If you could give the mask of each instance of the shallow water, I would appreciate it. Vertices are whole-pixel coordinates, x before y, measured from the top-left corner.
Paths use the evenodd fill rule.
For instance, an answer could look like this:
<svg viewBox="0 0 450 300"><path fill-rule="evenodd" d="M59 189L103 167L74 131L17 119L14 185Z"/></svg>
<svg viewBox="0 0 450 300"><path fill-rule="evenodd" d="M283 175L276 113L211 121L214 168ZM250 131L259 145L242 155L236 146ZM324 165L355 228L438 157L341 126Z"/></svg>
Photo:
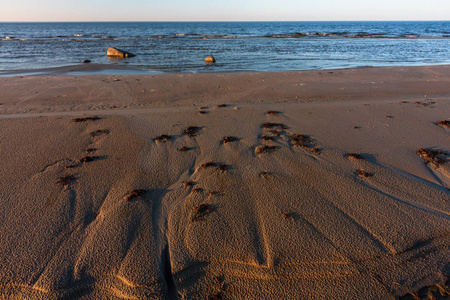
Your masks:
<svg viewBox="0 0 450 300"><path fill-rule="evenodd" d="M78 64L84 59L90 59L93 63L132 66L143 71L170 72L227 72L309 70L371 66L388 66L450 64L450 21L434 22L194 22L60 23L0 23L0 71L49 68ZM117 47L134 53L138 56L128 59L107 59L106 54L107 47ZM211 54L217 58L217 64L206 64L202 59Z"/></svg>

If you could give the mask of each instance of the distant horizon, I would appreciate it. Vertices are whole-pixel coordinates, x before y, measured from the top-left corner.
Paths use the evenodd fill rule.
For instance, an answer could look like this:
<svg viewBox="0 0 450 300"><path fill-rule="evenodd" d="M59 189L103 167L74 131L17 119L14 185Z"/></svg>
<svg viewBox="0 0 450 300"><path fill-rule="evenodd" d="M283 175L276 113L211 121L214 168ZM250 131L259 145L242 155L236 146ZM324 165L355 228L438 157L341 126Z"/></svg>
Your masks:
<svg viewBox="0 0 450 300"><path fill-rule="evenodd" d="M0 23L166 23L164 22L171 23L243 23L270 22L274 23L279 22L279 23L286 22L450 22L450 19L446 20L416 20L410 19L412 20L235 20L229 21L225 20L217 21L210 20L200 21L192 21L188 20L178 21L174 20L160 21L140 21L142 20L134 21L117 21L113 20L109 21L0 21Z"/></svg>

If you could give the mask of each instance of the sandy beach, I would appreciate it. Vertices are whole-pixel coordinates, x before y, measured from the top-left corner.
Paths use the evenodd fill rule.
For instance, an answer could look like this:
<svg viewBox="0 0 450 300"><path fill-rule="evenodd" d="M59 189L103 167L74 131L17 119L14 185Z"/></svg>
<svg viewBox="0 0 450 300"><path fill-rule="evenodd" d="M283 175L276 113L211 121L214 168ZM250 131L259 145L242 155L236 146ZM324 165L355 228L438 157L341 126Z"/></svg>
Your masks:
<svg viewBox="0 0 450 300"><path fill-rule="evenodd" d="M0 299L431 299L450 299L450 65L435 66L370 68L276 73L243 73L132 75L60 75L65 73L95 70L95 65L58 69L54 75L0 77L0 155L1 159L0 206Z"/></svg>

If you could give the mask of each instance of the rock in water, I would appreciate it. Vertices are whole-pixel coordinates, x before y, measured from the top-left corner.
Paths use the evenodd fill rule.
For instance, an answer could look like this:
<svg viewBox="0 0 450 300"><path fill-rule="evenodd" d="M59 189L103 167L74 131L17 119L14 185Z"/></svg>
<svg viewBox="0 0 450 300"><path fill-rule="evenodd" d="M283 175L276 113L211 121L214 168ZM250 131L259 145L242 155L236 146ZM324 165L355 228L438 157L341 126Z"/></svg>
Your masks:
<svg viewBox="0 0 450 300"><path fill-rule="evenodd" d="M211 55L207 57L203 60L208 63L213 63L215 62L215 58Z"/></svg>
<svg viewBox="0 0 450 300"><path fill-rule="evenodd" d="M81 63L89 63L92 61L90 60L82 60Z"/></svg>
<svg viewBox="0 0 450 300"><path fill-rule="evenodd" d="M114 48L110 47L112 48L108 48L107 52L107 56L113 58L126 58L135 56L136 55L129 52Z"/></svg>

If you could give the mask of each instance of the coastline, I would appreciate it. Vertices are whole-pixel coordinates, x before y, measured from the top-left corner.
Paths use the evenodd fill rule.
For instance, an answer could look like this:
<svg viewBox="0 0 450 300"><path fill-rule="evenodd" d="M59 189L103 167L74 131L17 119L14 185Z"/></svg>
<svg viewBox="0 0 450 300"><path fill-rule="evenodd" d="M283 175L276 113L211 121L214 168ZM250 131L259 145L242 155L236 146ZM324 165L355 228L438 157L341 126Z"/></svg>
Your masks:
<svg viewBox="0 0 450 300"><path fill-rule="evenodd" d="M71 64L64 66L60 66L44 68L9 70L0 70L0 77L29 76L39 76L62 75L72 76L107 75L111 76L126 75L182 75L205 74L244 74L267 73L285 73L337 71L363 69L373 68L377 69L396 68L414 68L443 67L450 65L446 63L425 64L415 65L406 64L402 65L370 66L342 67L311 69L285 70L277 71L234 71L228 70L222 71L218 70L212 71L204 71L188 72L178 71L168 72L150 69L146 66L134 65L110 64L98 63L82 63L80 64Z"/></svg>
<svg viewBox="0 0 450 300"><path fill-rule="evenodd" d="M55 75L87 69L70 67L60 69L53 75L0 77L0 152L3 162L0 190L1 248L0 295L5 298L54 299L63 297L120 299L124 297L182 299L217 297L236 299L293 297L338 299L347 298L388 299L425 289L425 293L448 292L450 246L450 167L449 158L442 156L440 165L426 164L416 152L422 147L450 154L448 139L450 128L435 124L450 117L450 64L441 66L368 68L270 73L217 73L138 75ZM359 153L363 159L349 158L348 153ZM197 127L191 135L185 133L188 127ZM224 137L236 137L232 142L223 142ZM143 192L134 196L132 190Z"/></svg>
<svg viewBox="0 0 450 300"><path fill-rule="evenodd" d="M0 71L0 77L28 76L63 75L71 75L75 76L86 75L151 75L162 74L161 72L150 70L145 70L136 66L129 66L109 64L103 64L89 63L87 64L77 64L57 67L19 70L10 70Z"/></svg>

